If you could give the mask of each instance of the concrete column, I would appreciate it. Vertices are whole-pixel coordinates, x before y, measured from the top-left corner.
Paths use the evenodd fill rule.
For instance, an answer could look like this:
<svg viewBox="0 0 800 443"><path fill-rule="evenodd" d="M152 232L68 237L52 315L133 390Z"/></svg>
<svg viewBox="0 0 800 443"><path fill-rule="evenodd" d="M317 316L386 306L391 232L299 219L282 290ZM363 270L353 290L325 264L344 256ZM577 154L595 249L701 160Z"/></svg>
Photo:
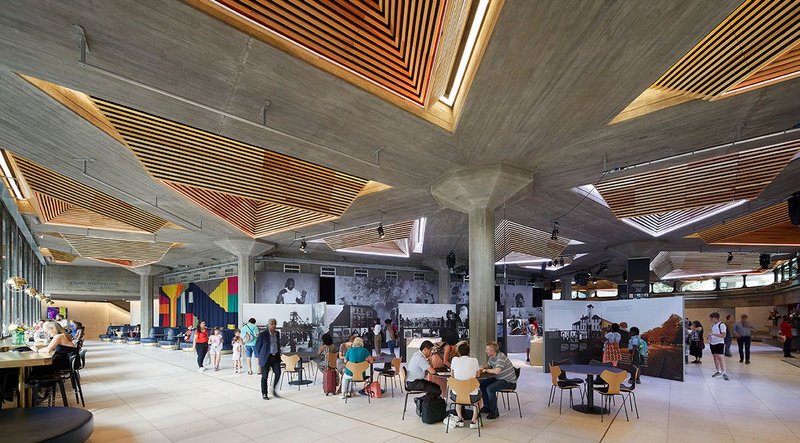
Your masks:
<svg viewBox="0 0 800 443"><path fill-rule="evenodd" d="M438 283L439 293L437 303L443 303L441 304L449 303L450 297L450 270L447 265L446 259L439 258L435 259L427 259L422 263L426 266L438 272Z"/></svg>
<svg viewBox="0 0 800 443"><path fill-rule="evenodd" d="M572 300L572 280L574 277L574 275L570 274L561 277L562 289L562 300Z"/></svg>
<svg viewBox="0 0 800 443"><path fill-rule="evenodd" d="M154 300L154 276L169 270L169 268L155 265L149 265L131 269L140 276L140 315L141 319L140 334L140 338L148 338L150 330L154 325L153 322L154 314L153 310Z"/></svg>
<svg viewBox="0 0 800 443"><path fill-rule="evenodd" d="M482 364L488 359L483 351L487 342L496 340L494 288L495 279L494 210L503 202L527 186L532 180L531 174L527 171L505 165L498 164L457 170L449 173L432 186L431 193L440 206L469 214L469 259L470 293L469 303L470 315L470 348Z"/></svg>
<svg viewBox="0 0 800 443"><path fill-rule="evenodd" d="M242 324L246 319L243 318L243 307L245 303L255 303L255 278L254 280L255 267L254 258L259 255L272 251L276 248L276 244L261 241L249 238L243 239L229 238L215 242L217 245L236 255L238 262L238 304L237 308L238 318L238 324Z"/></svg>

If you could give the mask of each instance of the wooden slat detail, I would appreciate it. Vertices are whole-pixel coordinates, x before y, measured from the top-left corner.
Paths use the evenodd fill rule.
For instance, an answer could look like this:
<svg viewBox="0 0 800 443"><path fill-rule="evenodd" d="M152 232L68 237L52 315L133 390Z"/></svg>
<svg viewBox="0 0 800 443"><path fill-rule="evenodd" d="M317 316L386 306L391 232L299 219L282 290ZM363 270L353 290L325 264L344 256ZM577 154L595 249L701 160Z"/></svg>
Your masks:
<svg viewBox="0 0 800 443"><path fill-rule="evenodd" d="M13 162L19 170L26 185L36 193L45 195L63 202L104 216L133 227L138 230L154 233L166 225L166 221L123 201L107 195L51 170L47 169L21 157L13 156Z"/></svg>
<svg viewBox="0 0 800 443"><path fill-rule="evenodd" d="M155 262L160 261L167 252L172 248L174 244L170 242L150 242L88 237L80 235L68 234L61 233L61 236L72 248L77 253L82 257L92 258Z"/></svg>
<svg viewBox="0 0 800 443"><path fill-rule="evenodd" d="M377 227L372 227L324 238L324 242L333 250L346 249L406 239L410 238L414 227L415 219L408 221L384 225L384 239L380 238L377 232Z"/></svg>
<svg viewBox="0 0 800 443"><path fill-rule="evenodd" d="M759 253L750 253L734 252L734 257L731 263L727 263L728 252L716 253L689 251L662 251L651 261L651 268L660 279L672 273L675 278L679 278L681 274L686 275L700 275L715 274L724 272L741 273L741 271L754 272L759 269Z"/></svg>
<svg viewBox="0 0 800 443"><path fill-rule="evenodd" d="M690 221L704 216L721 208L726 203L722 203L703 207L693 208L662 213L630 217L625 220L655 232L661 232Z"/></svg>
<svg viewBox="0 0 800 443"><path fill-rule="evenodd" d="M57 250L50 248L49 250L50 254L53 258L56 263L70 263L74 261L77 257L73 255L63 251Z"/></svg>
<svg viewBox="0 0 800 443"><path fill-rule="evenodd" d="M778 79L787 80L800 75L800 42L789 51L785 53L760 70L752 74L745 80L735 86L731 92L758 84L772 82Z"/></svg>
<svg viewBox="0 0 800 443"><path fill-rule="evenodd" d="M130 268L134 268L154 263L155 262L136 260L127 260L115 259L97 258L93 258L93 260L117 265Z"/></svg>
<svg viewBox="0 0 800 443"><path fill-rule="evenodd" d="M366 180L277 153L101 100L95 99L96 103L152 175L161 180L260 201L279 204L338 217L342 215L366 184Z"/></svg>
<svg viewBox="0 0 800 443"><path fill-rule="evenodd" d="M37 201L40 213L40 218L42 223L47 223L63 214L74 207L68 203L41 193L39 192L34 192L34 196Z"/></svg>
<svg viewBox="0 0 800 443"><path fill-rule="evenodd" d="M800 247L800 227L794 225L790 222L786 222L777 224L749 232L739 235L726 238L713 243L719 245L759 246L777 246Z"/></svg>
<svg viewBox="0 0 800 443"><path fill-rule="evenodd" d="M316 212L272 203L260 202L256 211L256 216L255 237L262 237L300 228L327 221L338 219L338 217Z"/></svg>
<svg viewBox="0 0 800 443"><path fill-rule="evenodd" d="M568 245L570 240L561 236L556 240L551 240L551 233L542 231L526 226L506 220L503 220L495 229L495 260L499 260L513 253L522 254L534 257L543 258L555 258L561 255Z"/></svg>
<svg viewBox="0 0 800 443"><path fill-rule="evenodd" d="M654 83L653 87L657 89L689 93L703 99L712 99L731 89L784 54L797 44L800 37L800 2L793 0L745 0L737 9Z"/></svg>
<svg viewBox="0 0 800 443"><path fill-rule="evenodd" d="M447 0L386 0L382 2L310 0L299 2L287 0L196 0L189 3L271 44L276 44L275 36L289 41L306 51L304 58L323 58L332 64L350 71L419 106L425 105L442 25L446 9Z"/></svg>
<svg viewBox="0 0 800 443"><path fill-rule="evenodd" d="M596 187L617 218L622 218L661 213L741 200L749 200L758 196L786 166L800 149L800 140L733 153L653 171L601 182Z"/></svg>
<svg viewBox="0 0 800 443"><path fill-rule="evenodd" d="M702 230L697 233L706 243L714 243L721 242L729 238L737 236L784 223L788 221L788 211L787 202L784 202L729 220L709 228Z"/></svg>

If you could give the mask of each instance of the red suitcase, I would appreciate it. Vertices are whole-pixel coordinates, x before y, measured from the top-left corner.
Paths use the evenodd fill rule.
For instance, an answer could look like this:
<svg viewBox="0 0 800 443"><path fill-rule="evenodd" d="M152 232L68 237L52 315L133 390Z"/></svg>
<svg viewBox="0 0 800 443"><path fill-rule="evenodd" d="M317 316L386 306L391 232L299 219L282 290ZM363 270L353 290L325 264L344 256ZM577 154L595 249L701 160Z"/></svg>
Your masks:
<svg viewBox="0 0 800 443"><path fill-rule="evenodd" d="M323 390L326 395L332 394L336 394L337 384L337 371L334 369L327 369L323 371Z"/></svg>

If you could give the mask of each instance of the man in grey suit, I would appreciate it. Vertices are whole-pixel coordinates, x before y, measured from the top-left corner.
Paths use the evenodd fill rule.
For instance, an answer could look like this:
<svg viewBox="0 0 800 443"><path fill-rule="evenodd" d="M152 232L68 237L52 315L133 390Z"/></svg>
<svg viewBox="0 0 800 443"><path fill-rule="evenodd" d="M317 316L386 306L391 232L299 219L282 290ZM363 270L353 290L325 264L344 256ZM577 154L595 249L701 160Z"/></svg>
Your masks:
<svg viewBox="0 0 800 443"><path fill-rule="evenodd" d="M274 397L279 398L277 387L281 373L280 365L281 361L281 354L280 333L276 328L277 321L272 318L268 320L268 328L259 334L256 342L255 351L258 358L261 369L261 390L263 399L268 401L268 381L270 368L274 374L272 386L272 393Z"/></svg>

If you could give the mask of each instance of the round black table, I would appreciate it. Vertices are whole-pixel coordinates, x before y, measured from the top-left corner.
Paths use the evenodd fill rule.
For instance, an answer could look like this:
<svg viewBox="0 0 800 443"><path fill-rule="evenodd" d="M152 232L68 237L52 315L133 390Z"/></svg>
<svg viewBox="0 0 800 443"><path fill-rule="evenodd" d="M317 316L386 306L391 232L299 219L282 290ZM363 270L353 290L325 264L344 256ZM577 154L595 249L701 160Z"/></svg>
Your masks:
<svg viewBox="0 0 800 443"><path fill-rule="evenodd" d="M91 412L80 408L58 407L50 408L27 408L5 409L0 412L0 436L13 437L13 441L20 442L33 442L70 443L85 442L93 432L93 416Z"/></svg>
<svg viewBox="0 0 800 443"><path fill-rule="evenodd" d="M609 412L608 409L594 406L593 391L594 377L601 374L604 370L616 373L625 371L622 369L611 366L580 364L571 364L569 365L559 365L560 369L565 372L573 372L587 374L586 381L586 404L573 405L573 409L580 412L590 414L604 414Z"/></svg>
<svg viewBox="0 0 800 443"><path fill-rule="evenodd" d="M290 381L289 380L288 384L296 386L312 384L314 382L311 380L303 378L304 368L303 366L304 362L303 358L309 359L314 356L319 355L315 352L307 351L301 351L293 353L287 353L287 355L291 355L295 354L300 357L298 369L299 369L298 379Z"/></svg>

